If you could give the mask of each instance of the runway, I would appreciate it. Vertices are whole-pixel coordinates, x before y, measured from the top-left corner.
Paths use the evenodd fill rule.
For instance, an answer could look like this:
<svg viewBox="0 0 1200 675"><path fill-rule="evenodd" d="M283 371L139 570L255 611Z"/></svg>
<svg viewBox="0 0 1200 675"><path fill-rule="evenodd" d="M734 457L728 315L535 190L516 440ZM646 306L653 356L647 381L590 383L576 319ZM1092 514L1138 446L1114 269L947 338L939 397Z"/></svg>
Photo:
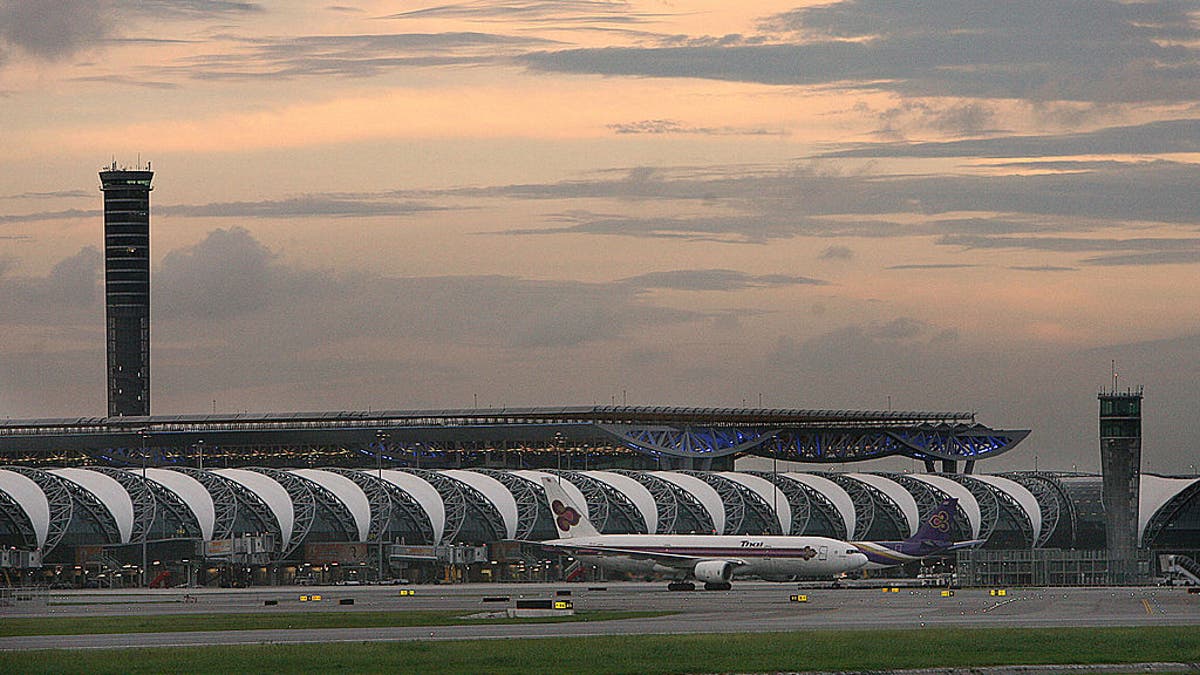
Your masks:
<svg viewBox="0 0 1200 675"><path fill-rule="evenodd" d="M595 622L501 625L466 619L463 626L290 630L271 630L0 637L0 649L92 648L424 640L494 639L578 636L756 632L853 629L935 629L939 627L1020 627L1200 625L1200 596L1179 588L1065 588L1007 589L1004 596L991 595L988 589L957 589L952 597L943 597L937 588L900 588L897 593L873 589L798 589L795 584L741 582L728 592L670 592L660 583L552 584L429 586L298 587L233 590L92 591L56 592L46 598L44 606L0 609L0 616L110 616L115 623L130 615L173 614L442 610L462 611L464 615L508 606L496 598L569 598L577 611L616 610L659 610L676 612L670 616ZM320 595L321 601L300 602L300 595ZM807 595L807 603L790 600L797 593ZM338 604L342 599L354 599L354 605ZM413 595L399 595L402 588ZM196 601L184 602L185 594Z"/></svg>

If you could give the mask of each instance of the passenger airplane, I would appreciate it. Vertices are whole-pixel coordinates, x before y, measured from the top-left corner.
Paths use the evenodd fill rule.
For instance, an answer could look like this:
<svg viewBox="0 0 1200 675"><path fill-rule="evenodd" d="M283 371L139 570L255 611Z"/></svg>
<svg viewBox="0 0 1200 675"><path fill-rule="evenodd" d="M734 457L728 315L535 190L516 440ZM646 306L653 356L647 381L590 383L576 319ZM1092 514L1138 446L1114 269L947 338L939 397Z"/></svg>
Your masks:
<svg viewBox="0 0 1200 675"><path fill-rule="evenodd" d="M958 499L948 498L936 507L924 520L915 535L902 541L890 541L876 542L856 541L851 543L868 556L868 562L864 568L870 570L896 566L961 549L975 547L987 541L982 539L953 542L950 534L954 528L954 520L958 510Z"/></svg>
<svg viewBox="0 0 1200 675"><path fill-rule="evenodd" d="M813 536L691 535L600 534L570 499L556 479L543 477L542 481L560 538L541 542L542 546L566 552L589 564L632 574L662 573L675 576L675 580L668 585L668 590L694 590L695 585L688 580L693 578L704 583L707 590L729 590L733 576L754 575L762 577L831 577L863 567L868 561L867 555L848 542Z"/></svg>

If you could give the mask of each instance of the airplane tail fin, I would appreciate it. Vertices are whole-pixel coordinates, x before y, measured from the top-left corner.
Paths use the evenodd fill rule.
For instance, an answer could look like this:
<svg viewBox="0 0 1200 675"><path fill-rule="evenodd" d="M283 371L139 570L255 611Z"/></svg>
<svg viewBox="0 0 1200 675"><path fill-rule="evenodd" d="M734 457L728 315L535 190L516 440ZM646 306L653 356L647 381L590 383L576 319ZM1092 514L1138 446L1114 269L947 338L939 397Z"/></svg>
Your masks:
<svg viewBox="0 0 1200 675"><path fill-rule="evenodd" d="M928 514L911 540L919 543L941 547L948 547L953 545L952 535L954 528L954 524L958 509L958 499L949 497L940 504Z"/></svg>
<svg viewBox="0 0 1200 675"><path fill-rule="evenodd" d="M563 539L600 535L598 531L568 495L559 483L559 478L542 477L541 481L545 491L547 499L559 538Z"/></svg>

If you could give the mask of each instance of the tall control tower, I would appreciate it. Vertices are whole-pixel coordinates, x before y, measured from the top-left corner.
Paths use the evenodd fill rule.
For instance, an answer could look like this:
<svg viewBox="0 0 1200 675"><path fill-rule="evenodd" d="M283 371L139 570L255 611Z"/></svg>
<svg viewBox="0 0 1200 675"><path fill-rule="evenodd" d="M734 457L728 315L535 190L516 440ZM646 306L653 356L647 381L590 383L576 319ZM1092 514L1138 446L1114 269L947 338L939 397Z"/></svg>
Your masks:
<svg viewBox="0 0 1200 675"><path fill-rule="evenodd" d="M1100 393L1099 434L1103 482L1102 499L1105 512L1107 549L1111 570L1128 582L1132 582L1137 573L1136 561L1139 511L1140 485L1142 387L1119 393L1114 386L1114 390Z"/></svg>
<svg viewBox="0 0 1200 675"><path fill-rule="evenodd" d="M108 417L150 415L150 277L149 196L153 175L148 162L145 168L119 168L115 162L99 173L104 200L106 333Z"/></svg>

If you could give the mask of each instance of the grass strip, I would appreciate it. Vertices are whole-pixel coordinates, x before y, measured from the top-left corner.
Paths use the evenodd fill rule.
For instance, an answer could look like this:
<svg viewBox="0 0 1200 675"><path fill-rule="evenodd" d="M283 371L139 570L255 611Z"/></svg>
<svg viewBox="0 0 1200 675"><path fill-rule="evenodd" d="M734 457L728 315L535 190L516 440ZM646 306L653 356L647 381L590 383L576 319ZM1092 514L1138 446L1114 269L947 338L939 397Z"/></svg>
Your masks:
<svg viewBox="0 0 1200 675"><path fill-rule="evenodd" d="M256 630L265 629L294 629L406 627L462 625L480 622L492 624L600 621L663 616L674 613L665 611L590 611L562 617L474 619L462 618L469 613L461 610L392 612L380 611L345 612L322 611L275 613L158 615L7 618L0 622L0 637L39 635L71 635L94 634Z"/></svg>
<svg viewBox="0 0 1200 675"><path fill-rule="evenodd" d="M357 673L408 672L524 674L575 673L590 675L838 670L876 670L931 667L975 667L992 665L1128 663L1162 661L1200 662L1200 632L1193 627L1145 627L1141 628L960 629L951 628L871 631L813 631L767 634L636 636L435 642L340 643L304 645L272 645L0 653L0 672L41 673L150 673L173 672L206 673L353 672Z"/></svg>

